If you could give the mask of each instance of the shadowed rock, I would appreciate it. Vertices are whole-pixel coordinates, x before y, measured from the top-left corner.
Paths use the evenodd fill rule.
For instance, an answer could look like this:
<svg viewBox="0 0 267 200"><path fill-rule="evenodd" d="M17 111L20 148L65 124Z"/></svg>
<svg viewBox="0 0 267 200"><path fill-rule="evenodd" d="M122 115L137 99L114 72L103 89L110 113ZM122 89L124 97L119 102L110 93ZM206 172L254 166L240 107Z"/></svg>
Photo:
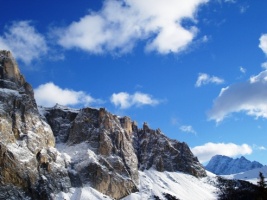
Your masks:
<svg viewBox="0 0 267 200"><path fill-rule="evenodd" d="M77 187L90 186L115 199L119 199L137 191L137 186L139 182L138 170L144 170L153 168L159 171L181 171L199 177L206 176L205 170L190 150L187 144L172 140L165 136L159 129L153 131L146 122L141 129L128 117L119 117L110 113L103 108L97 109L92 108L72 109L58 105L52 108L37 107L32 88L21 74L15 61L10 52L6 51L0 51L0 199L23 199L27 198L38 199L53 199L52 195L61 191L68 192L70 187Z"/></svg>
<svg viewBox="0 0 267 200"><path fill-rule="evenodd" d="M0 194L8 192L16 196L23 193L15 192L20 190L26 192L24 193L33 198L41 198L49 199L50 192L55 191L67 190L70 186L70 182L68 176L67 171L64 167L64 160L61 159L56 149L54 149L55 141L51 128L40 116L34 99L32 87L27 83L21 74L15 61L10 52L6 51L0 51ZM40 159L36 159L38 154L40 154Z"/></svg>

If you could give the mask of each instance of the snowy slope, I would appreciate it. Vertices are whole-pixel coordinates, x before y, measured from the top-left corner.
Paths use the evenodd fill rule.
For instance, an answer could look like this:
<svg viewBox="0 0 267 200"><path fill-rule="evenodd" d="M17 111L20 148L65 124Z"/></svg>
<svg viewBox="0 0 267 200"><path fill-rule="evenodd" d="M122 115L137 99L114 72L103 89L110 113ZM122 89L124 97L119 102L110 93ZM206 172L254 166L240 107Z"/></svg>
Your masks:
<svg viewBox="0 0 267 200"><path fill-rule="evenodd" d="M216 182L216 177L208 173L208 177L202 178L197 178L193 176L178 172L159 172L155 170L151 169L143 172L139 171L140 178L139 187L139 192L133 193L122 200L140 200L144 199L149 200L154 200L155 195L161 199L165 199L164 194L169 194L181 200L190 200L194 199L213 200L217 199L217 195L218 189L214 186ZM99 192L88 186L81 188L71 188L70 192L66 193L62 192L58 194L53 196L57 200L65 199L66 200L99 200L103 199L110 200L109 197Z"/></svg>
<svg viewBox="0 0 267 200"><path fill-rule="evenodd" d="M54 200L101 200L103 199L108 200L112 200L111 198L103 194L92 188L88 186L81 188L71 188L69 193L61 192L60 193L56 195L52 195Z"/></svg>
<svg viewBox="0 0 267 200"><path fill-rule="evenodd" d="M139 184L138 186L139 192L133 193L122 200L134 200L149 199L154 200L154 196L157 196L161 199L165 199L164 193L169 194L181 200L185 200L200 199L210 200L217 199L217 194L218 190L215 186L216 182L216 175L211 173L207 172L208 176L204 178L197 178L191 175L185 174L181 172L159 172L151 168L151 170L139 171ZM88 162L88 156L92 159L97 159L95 153L87 149L88 143L82 143L77 145L69 146L62 144L57 144L57 149L61 152L61 156L65 159L66 162L80 163L75 167L79 167L78 165ZM91 200L104 199L109 200L109 197L95 190L88 185L84 185L83 188L71 188L70 192L68 193L61 192L53 195L54 199L59 200L63 199L70 200Z"/></svg>
<svg viewBox="0 0 267 200"><path fill-rule="evenodd" d="M208 200L217 199L217 194L216 196L217 189L214 185L216 179L214 176L208 175L208 177L202 178L197 178L193 176L179 172L159 172L155 170L152 169L144 171L139 171L140 178L139 191L128 196L122 200L131 200L150 199L154 199L153 196L157 196L161 199L165 199L163 194L166 193L171 195L177 198L182 200L203 199Z"/></svg>
<svg viewBox="0 0 267 200"><path fill-rule="evenodd" d="M254 169L249 171L243 172L237 174L227 175L221 176L228 179L235 179L248 181L254 184L257 184L257 181L259 181L259 172L262 172L265 178L266 176L267 178L267 166L263 166L265 167Z"/></svg>

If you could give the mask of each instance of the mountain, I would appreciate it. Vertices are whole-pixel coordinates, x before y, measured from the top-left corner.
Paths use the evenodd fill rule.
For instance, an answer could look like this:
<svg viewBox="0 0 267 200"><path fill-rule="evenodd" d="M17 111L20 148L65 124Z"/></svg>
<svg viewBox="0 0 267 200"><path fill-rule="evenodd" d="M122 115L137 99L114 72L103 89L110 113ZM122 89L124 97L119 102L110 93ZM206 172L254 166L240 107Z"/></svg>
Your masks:
<svg viewBox="0 0 267 200"><path fill-rule="evenodd" d="M206 166L205 169L215 174L219 175L223 175L236 174L236 173L248 171L254 169L263 167L263 165L258 162L254 161L252 162L248 160L244 157L243 156L239 158L234 159L229 157L220 155L216 155L215 157L214 155Z"/></svg>
<svg viewBox="0 0 267 200"><path fill-rule="evenodd" d="M58 105L51 108L37 107L34 97L33 89L20 72L17 64L12 55L9 51L0 51L0 199L63 199L57 195L72 194L72 199L78 199L85 195L90 199L100 199L107 198L119 199L140 192L147 173L151 182L144 187L150 187L156 181L160 180L161 187L166 188L164 196L173 195L168 193L168 188L172 191L167 179L178 182L178 178L167 173L185 173L190 179L205 178L207 175L205 170L190 150L187 144L176 140L171 140L162 133L160 129L152 130L145 122L141 129L128 117L120 117L110 113L104 108L97 109L93 108L73 109ZM157 174L162 174L162 179L156 179Z"/></svg>
<svg viewBox="0 0 267 200"><path fill-rule="evenodd" d="M34 97L33 90L29 83L28 84L22 75L21 75L17 65L10 52L1 50L0 55L0 143L0 199L25 199L29 197L33 199L47 199L46 196L51 192L67 191L71 184L67 169L65 163L60 154L55 148L55 139L52 130L45 120L40 117Z"/></svg>

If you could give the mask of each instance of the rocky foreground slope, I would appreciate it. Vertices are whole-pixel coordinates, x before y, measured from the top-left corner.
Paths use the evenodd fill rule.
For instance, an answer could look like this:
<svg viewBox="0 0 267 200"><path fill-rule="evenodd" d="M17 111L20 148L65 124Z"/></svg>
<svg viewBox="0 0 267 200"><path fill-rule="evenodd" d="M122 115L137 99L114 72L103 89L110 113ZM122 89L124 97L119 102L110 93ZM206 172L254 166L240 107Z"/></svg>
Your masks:
<svg viewBox="0 0 267 200"><path fill-rule="evenodd" d="M85 108L78 110L66 108L58 105L52 108L37 108L32 88L20 73L17 65L10 52L6 51L0 51L0 199L52 199L54 194L61 192L68 192L70 188L89 186L112 198L119 199L137 191L139 180L138 170L143 170L152 168L161 171L180 171L198 177L206 177L206 172L186 144L167 138L159 129L151 130L145 122L141 129L129 117L119 117L110 113L103 108L99 109Z"/></svg>

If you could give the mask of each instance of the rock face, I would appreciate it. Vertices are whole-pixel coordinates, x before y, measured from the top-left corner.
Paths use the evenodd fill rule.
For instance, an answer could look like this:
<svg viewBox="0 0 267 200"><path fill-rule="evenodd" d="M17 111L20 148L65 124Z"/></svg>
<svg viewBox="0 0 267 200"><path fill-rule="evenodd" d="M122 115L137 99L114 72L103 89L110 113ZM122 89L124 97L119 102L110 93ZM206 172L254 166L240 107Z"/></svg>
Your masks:
<svg viewBox="0 0 267 200"><path fill-rule="evenodd" d="M247 171L254 169L263 167L263 165L258 162L254 161L252 162L248 160L244 157L243 156L239 158L235 159L225 156L219 155L213 156L205 168L209 171L215 174L220 175L227 175L234 174Z"/></svg>
<svg viewBox="0 0 267 200"><path fill-rule="evenodd" d="M19 69L10 52L6 51L0 51L0 199L20 198L26 196L37 199L49 199L49 193L52 191L59 191L64 190L69 187L70 183L67 171L64 166L64 160L59 156L59 152L54 148L55 140L50 126L40 117L33 95L33 91L31 87L20 73Z"/></svg>
<svg viewBox="0 0 267 200"><path fill-rule="evenodd" d="M186 143L182 143L175 140L171 140L162 133L160 129L154 130L150 129L146 123L144 123L143 128L139 130L134 133L134 143L139 162L139 169L142 170L150 169L152 167L159 171L168 171L172 172L177 171L181 171L193 175L197 177L202 177L206 176L206 173L202 166L199 162L197 158L193 155ZM134 127L133 129L135 130L138 128Z"/></svg>
<svg viewBox="0 0 267 200"><path fill-rule="evenodd" d="M56 106L53 108L49 108L42 112L51 126L59 144L59 148L61 148L61 152L66 154L71 157L71 160L67 160L68 170L74 187L79 187L88 184L99 191L112 197L118 199L137 191L138 178L138 161L133 148L131 134L128 129L123 129L120 119L116 116L109 113L103 108L100 109L86 108L79 110L68 109L60 106ZM79 155L73 155L72 151L79 150ZM80 150L85 149L85 151Z"/></svg>
<svg viewBox="0 0 267 200"><path fill-rule="evenodd" d="M187 144L167 138L159 129L155 130L150 129L146 123L139 129L136 124L128 117L119 117L108 112L104 108L96 109L92 108L72 109L58 105L52 108L37 108L32 88L20 73L17 65L10 52L6 51L0 51L0 199L53 199L53 195L61 191L68 192L71 187L91 187L115 199L119 199L137 191L137 186L139 182L138 171L153 168L159 171L181 171L199 177L206 176L205 170L191 152Z"/></svg>

